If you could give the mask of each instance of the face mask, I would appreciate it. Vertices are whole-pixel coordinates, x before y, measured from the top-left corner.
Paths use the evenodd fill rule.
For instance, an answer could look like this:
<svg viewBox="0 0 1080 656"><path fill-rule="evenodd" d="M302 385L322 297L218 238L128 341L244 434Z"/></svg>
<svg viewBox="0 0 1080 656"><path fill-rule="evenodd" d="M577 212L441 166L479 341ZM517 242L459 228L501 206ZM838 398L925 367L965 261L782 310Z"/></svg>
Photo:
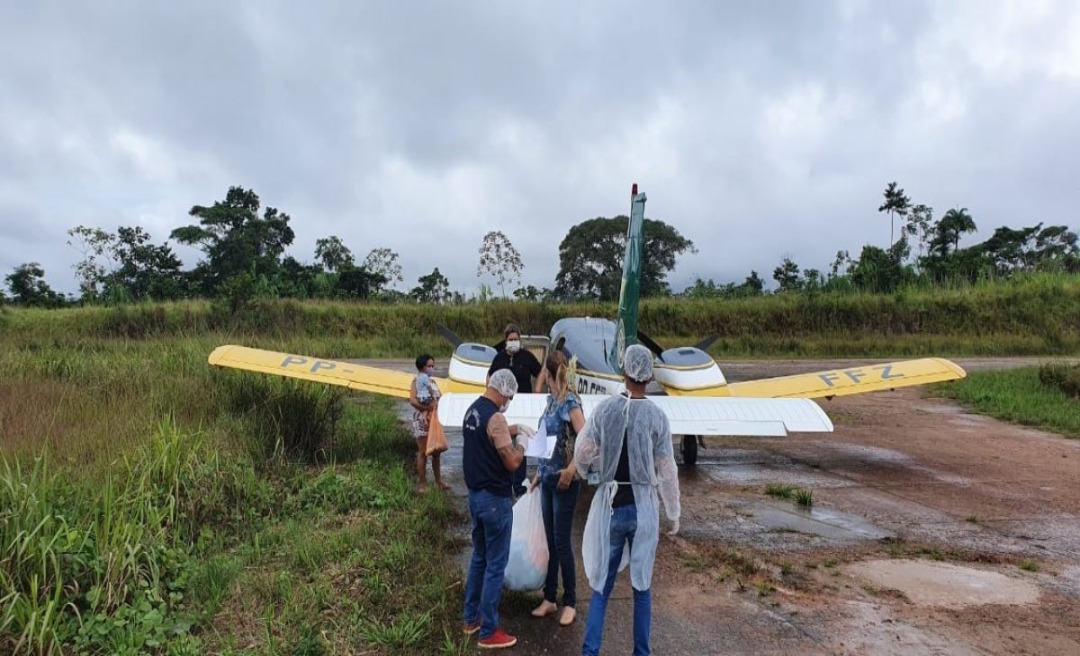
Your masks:
<svg viewBox="0 0 1080 656"><path fill-rule="evenodd" d="M434 375L435 370L434 367L426 367L425 372L429 377Z"/></svg>
<svg viewBox="0 0 1080 656"><path fill-rule="evenodd" d="M499 411L501 413L505 413L508 409L510 403L511 402L507 401L500 406Z"/></svg>
<svg viewBox="0 0 1080 656"><path fill-rule="evenodd" d="M522 343L518 340L510 340L506 342L506 351L509 353L515 353L519 351Z"/></svg>

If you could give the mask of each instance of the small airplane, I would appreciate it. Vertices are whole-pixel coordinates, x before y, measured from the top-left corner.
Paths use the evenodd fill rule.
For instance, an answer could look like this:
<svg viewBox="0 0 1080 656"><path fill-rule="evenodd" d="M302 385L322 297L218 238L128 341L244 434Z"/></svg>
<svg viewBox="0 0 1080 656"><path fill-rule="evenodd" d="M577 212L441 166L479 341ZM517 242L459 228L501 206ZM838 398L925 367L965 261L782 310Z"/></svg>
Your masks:
<svg viewBox="0 0 1080 656"><path fill-rule="evenodd" d="M533 350L542 361L550 347L565 353L587 419L598 402L623 391L621 358L626 346L639 342L654 352L654 380L659 393L648 397L668 415L673 434L682 436L681 449L684 464L695 465L703 436L782 436L792 432L831 432L834 426L814 399L870 392L963 378L966 374L956 363L935 357L731 383L705 350L716 338L715 334L691 346L664 349L637 327L641 271L644 251L644 207L647 196L632 185L631 204L617 318L569 317L558 320L551 328L549 336L524 336L522 345ZM348 387L360 391L408 398L413 376L406 373L336 361L225 344L215 349L208 358L211 365L259 372ZM439 403L439 420L445 425L460 425L467 408L485 388L488 370L497 352L496 347L463 341L442 325L438 329L455 347L446 378L435 378L444 394ZM508 422L536 425L544 410L547 394L516 394L506 413Z"/></svg>

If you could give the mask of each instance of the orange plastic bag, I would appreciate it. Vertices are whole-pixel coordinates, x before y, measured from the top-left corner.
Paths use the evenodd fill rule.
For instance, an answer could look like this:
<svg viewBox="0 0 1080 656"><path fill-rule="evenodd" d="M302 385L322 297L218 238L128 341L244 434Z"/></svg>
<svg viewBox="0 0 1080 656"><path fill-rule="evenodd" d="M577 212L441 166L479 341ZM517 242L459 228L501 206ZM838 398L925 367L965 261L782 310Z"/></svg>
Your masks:
<svg viewBox="0 0 1080 656"><path fill-rule="evenodd" d="M427 439L426 455L430 456L448 450L448 444L446 440L444 430L442 425L438 418L438 414L436 410L432 410L429 414L429 427Z"/></svg>

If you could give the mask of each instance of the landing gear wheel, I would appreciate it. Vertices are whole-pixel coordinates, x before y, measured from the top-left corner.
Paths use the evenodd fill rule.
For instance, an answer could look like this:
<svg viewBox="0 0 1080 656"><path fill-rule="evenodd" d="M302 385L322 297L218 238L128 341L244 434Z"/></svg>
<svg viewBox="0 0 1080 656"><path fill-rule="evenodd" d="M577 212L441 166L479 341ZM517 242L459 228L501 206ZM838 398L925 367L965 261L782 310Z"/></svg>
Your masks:
<svg viewBox="0 0 1080 656"><path fill-rule="evenodd" d="M683 461L685 465L692 466L696 465L698 454L698 437L694 435L683 435L682 440L681 449Z"/></svg>

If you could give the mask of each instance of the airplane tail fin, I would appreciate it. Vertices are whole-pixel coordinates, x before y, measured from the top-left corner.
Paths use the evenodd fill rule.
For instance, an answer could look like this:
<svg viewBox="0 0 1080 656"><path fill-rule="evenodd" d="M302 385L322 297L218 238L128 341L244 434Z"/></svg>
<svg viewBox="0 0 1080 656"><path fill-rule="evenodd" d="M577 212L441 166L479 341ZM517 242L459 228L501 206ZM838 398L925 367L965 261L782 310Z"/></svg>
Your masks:
<svg viewBox="0 0 1080 656"><path fill-rule="evenodd" d="M609 355L609 361L617 371L622 371L622 355L627 346L638 342L638 317L640 289L640 281L643 263L644 239L644 210L647 194L638 192L638 187L636 183L631 186L631 211L627 231L626 248L623 266L617 322L617 338Z"/></svg>

